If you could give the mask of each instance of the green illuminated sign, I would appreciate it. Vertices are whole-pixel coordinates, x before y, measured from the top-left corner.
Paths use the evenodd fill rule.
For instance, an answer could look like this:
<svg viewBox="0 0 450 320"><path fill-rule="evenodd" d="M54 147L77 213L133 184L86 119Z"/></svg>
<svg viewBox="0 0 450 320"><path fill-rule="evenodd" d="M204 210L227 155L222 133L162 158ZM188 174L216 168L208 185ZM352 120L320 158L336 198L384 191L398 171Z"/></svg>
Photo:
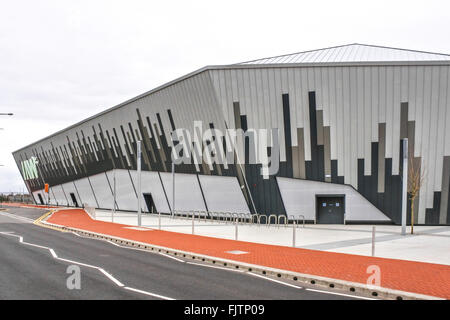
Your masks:
<svg viewBox="0 0 450 320"><path fill-rule="evenodd" d="M38 168L37 170L38 159L34 156L29 159L21 162L22 172L24 179L24 180L28 180L37 179L38 177Z"/></svg>

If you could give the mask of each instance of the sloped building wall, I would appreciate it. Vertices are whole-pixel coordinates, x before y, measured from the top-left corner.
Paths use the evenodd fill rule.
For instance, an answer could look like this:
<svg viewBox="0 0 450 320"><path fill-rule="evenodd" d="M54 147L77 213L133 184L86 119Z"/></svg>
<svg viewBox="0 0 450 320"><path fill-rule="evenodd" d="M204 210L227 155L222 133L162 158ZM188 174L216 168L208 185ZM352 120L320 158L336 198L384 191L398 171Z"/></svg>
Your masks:
<svg viewBox="0 0 450 320"><path fill-rule="evenodd" d="M33 155L39 159L39 179L26 180L30 191L42 190L44 181L53 186L80 180L114 169L136 170L136 141L142 140L143 155L142 166L144 171L170 172L172 142L169 134L176 128L185 128L193 133L195 121L201 120L205 128L215 128L223 131L227 128L256 129L278 128L280 137L280 168L276 176L281 177L350 185L394 222L400 223L401 199L401 139L408 138L413 155L427 174L425 184L421 190L416 213L419 223L448 224L450 219L449 209L450 131L447 124L450 120L450 93L449 65L430 65L304 66L275 67L271 66L236 66L209 68L115 107L14 153L18 166ZM275 176L264 177L260 174L261 164L243 165L178 165L176 170L180 173L237 177L243 196L252 212L284 215L286 211ZM249 144L244 141L238 148L237 156L249 160ZM98 204L98 199L91 197L86 201ZM272 153L270 144L266 153Z"/></svg>

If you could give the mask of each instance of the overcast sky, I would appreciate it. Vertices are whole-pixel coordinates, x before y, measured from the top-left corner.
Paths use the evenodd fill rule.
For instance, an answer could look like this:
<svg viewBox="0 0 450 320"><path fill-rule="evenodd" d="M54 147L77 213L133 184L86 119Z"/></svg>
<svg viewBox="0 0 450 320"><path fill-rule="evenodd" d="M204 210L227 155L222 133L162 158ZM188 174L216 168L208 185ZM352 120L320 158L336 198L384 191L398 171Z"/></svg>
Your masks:
<svg viewBox="0 0 450 320"><path fill-rule="evenodd" d="M14 117L0 117L0 156L0 188L0 192L21 191L24 186L11 152L72 124L176 78L207 65L230 64L259 58L356 42L444 53L450 53L450 0L407 1L393 0L361 1L328 1L314 0L306 1L262 0L254 1L238 0L210 1L66 0L0 0L0 112L14 112Z"/></svg>

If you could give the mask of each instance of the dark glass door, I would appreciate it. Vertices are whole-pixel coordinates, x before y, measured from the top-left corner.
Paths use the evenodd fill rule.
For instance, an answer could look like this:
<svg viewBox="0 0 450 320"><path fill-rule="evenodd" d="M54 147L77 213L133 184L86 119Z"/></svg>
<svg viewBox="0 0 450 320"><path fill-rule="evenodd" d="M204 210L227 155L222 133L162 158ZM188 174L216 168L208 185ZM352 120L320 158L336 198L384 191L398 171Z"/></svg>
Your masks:
<svg viewBox="0 0 450 320"><path fill-rule="evenodd" d="M345 211L344 204L344 197L317 197L317 223L322 224L344 224L344 215Z"/></svg>

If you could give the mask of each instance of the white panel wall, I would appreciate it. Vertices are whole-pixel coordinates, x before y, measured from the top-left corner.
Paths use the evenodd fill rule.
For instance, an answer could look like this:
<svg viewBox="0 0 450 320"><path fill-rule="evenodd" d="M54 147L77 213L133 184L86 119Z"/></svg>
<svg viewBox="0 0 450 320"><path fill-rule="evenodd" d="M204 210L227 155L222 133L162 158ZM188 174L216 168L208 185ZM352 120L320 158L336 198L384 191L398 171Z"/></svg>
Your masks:
<svg viewBox="0 0 450 320"><path fill-rule="evenodd" d="M33 196L35 200L36 204L46 204L46 196L44 196L45 194L44 190L38 190L40 191L36 191L32 193ZM38 194L40 194L42 198L43 202L44 203L41 203L39 198Z"/></svg>
<svg viewBox="0 0 450 320"><path fill-rule="evenodd" d="M161 213L170 213L171 211L166 198L161 181L159 177L158 172L153 172L143 171L142 173L141 190L143 194L147 193L152 195L153 200L155 204L157 211ZM130 171L131 176L134 184L137 189L137 184L136 171ZM142 200L142 210L148 211L144 200ZM135 211L137 208L137 199L134 204ZM171 201L171 197L169 201Z"/></svg>
<svg viewBox="0 0 450 320"><path fill-rule="evenodd" d="M134 190L130 175L127 170L118 169L114 170L116 173L116 201L118 210L137 211L137 200L136 193ZM112 189L114 190L114 175L113 171L109 171L106 174L108 175L108 179Z"/></svg>
<svg viewBox="0 0 450 320"><path fill-rule="evenodd" d="M206 208L203 199L198 181L196 175L192 174L187 174L175 173L175 210L188 211L206 211ZM170 203L172 202L172 173L165 173L161 172L160 174L162 179L165 190Z"/></svg>
<svg viewBox="0 0 450 320"><path fill-rule="evenodd" d="M227 177L203 175L199 175L201 185L209 211L212 212L230 212L251 214L236 177Z"/></svg>
<svg viewBox="0 0 450 320"><path fill-rule="evenodd" d="M133 211L137 211L137 200L136 193L133 186L129 172L126 170L119 169L115 171L116 179L116 202L119 210ZM114 190L114 176L113 171L108 171L107 174L112 189Z"/></svg>
<svg viewBox="0 0 450 320"><path fill-rule="evenodd" d="M51 191L53 194L56 201L57 205L62 206L68 206L68 202L66 197L60 184L57 186L53 186L51 187Z"/></svg>
<svg viewBox="0 0 450 320"><path fill-rule="evenodd" d="M91 188L90 183L87 177L82 179L74 181L80 197L82 201L82 205L86 204L88 206L94 207L98 207L97 203Z"/></svg>
<svg viewBox="0 0 450 320"><path fill-rule="evenodd" d="M63 184L62 187L64 191L66 197L68 201L70 206L75 206L74 202L73 202L70 194L73 193L78 204L78 206L80 206L81 207L83 203L75 187L75 186L74 182L70 182Z"/></svg>
<svg viewBox="0 0 450 320"><path fill-rule="evenodd" d="M291 215L297 216L304 215L306 220L315 220L316 212L316 194L345 194L346 221L391 221L386 216L350 186L320 182L305 180L285 178L277 177L277 180L286 211L288 216Z"/></svg>
<svg viewBox="0 0 450 320"><path fill-rule="evenodd" d="M47 196L49 196L48 199L49 204L53 205L57 205L57 203L56 196L55 196L53 191L52 188L49 188L49 194L46 194L44 190L45 197L46 195L45 201L47 201Z"/></svg>
<svg viewBox="0 0 450 320"><path fill-rule="evenodd" d="M101 174L94 175L89 177L99 208L108 209L113 209L113 197L112 192L105 173L99 173Z"/></svg>

